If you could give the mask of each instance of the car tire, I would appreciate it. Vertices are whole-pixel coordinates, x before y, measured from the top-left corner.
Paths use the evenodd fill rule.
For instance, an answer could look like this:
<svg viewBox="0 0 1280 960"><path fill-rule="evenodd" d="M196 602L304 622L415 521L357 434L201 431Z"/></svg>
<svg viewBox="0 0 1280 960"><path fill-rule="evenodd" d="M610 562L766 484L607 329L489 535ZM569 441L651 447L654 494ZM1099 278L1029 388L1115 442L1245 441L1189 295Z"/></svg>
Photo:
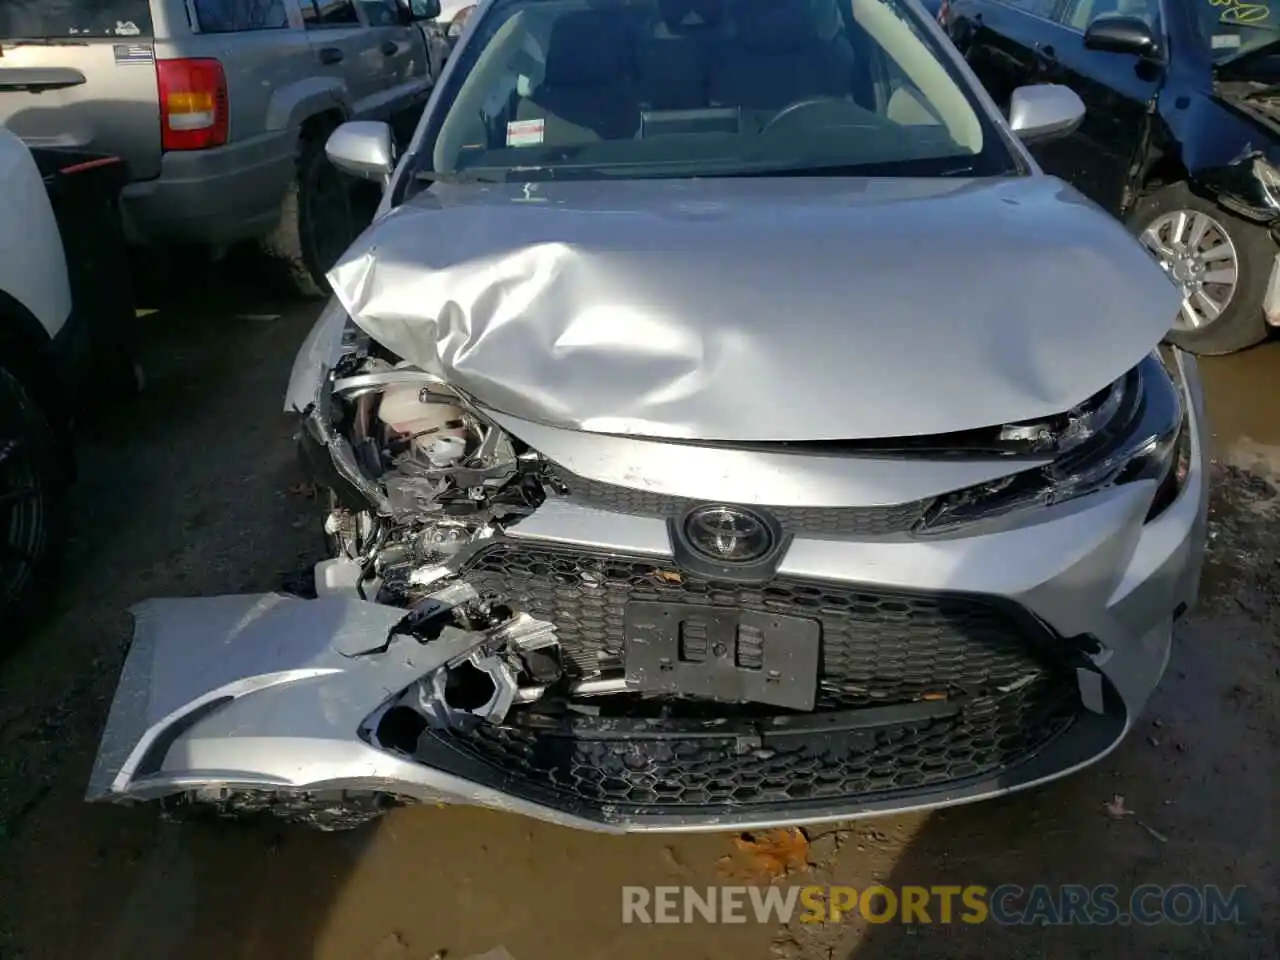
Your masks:
<svg viewBox="0 0 1280 960"><path fill-rule="evenodd" d="M1180 212L1192 214L1186 223L1209 223L1199 246L1199 251L1218 250L1223 246L1219 233L1228 241L1235 268L1235 281L1219 314L1199 326L1179 326L1169 331L1168 341L1197 355L1225 355L1247 348L1266 338L1267 330L1262 304L1277 249L1266 228L1230 213L1214 202L1193 193L1184 181L1162 188L1140 199L1127 217L1128 226L1170 273L1173 265L1156 251L1148 230L1169 250L1167 240L1176 230L1175 216ZM1205 277L1221 271L1227 262L1225 258L1199 263ZM1225 284L1207 285L1206 295L1220 302L1224 294ZM1203 301L1196 301L1195 309L1203 316ZM1185 307L1178 319L1181 323L1186 313Z"/></svg>
<svg viewBox="0 0 1280 960"><path fill-rule="evenodd" d="M328 130L323 135L304 138L300 144L296 176L284 196L279 227L262 242L265 252L284 267L291 291L310 298L325 297L331 292L325 275L359 233L359 219L355 211L353 181L330 163L324 151Z"/></svg>
<svg viewBox="0 0 1280 960"><path fill-rule="evenodd" d="M0 649L6 641L21 637L35 619L55 569L65 533L65 502L68 483L67 456L58 433L15 374L0 366L0 621L5 627L0 633Z"/></svg>

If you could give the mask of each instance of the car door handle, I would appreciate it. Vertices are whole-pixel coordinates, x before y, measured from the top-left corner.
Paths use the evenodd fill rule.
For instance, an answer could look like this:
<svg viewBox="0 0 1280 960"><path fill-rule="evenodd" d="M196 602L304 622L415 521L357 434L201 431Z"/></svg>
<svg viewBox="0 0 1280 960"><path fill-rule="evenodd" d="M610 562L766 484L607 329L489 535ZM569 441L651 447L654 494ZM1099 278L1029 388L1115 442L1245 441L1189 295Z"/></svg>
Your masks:
<svg viewBox="0 0 1280 960"><path fill-rule="evenodd" d="M380 48L382 53L385 57L391 57L396 55L400 49L397 42L388 40L383 43Z"/></svg>
<svg viewBox="0 0 1280 960"><path fill-rule="evenodd" d="M343 52L340 48L332 47L326 47L319 50L319 58L321 63L327 65L331 65L339 63L345 58Z"/></svg>
<svg viewBox="0 0 1280 960"><path fill-rule="evenodd" d="M1045 62L1053 63L1057 62L1056 52L1051 44L1036 43L1035 48Z"/></svg>

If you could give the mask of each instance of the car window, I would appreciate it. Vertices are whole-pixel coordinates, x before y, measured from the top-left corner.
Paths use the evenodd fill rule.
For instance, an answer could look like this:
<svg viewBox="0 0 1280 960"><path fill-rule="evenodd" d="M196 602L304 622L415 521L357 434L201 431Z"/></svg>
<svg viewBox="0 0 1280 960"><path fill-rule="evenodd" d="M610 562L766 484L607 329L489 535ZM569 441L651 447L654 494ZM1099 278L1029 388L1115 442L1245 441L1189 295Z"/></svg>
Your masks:
<svg viewBox="0 0 1280 960"><path fill-rule="evenodd" d="M394 0L360 0L360 5L364 12L366 21L371 27L383 27L399 25L400 21Z"/></svg>
<svg viewBox="0 0 1280 960"><path fill-rule="evenodd" d="M333 26L359 25L359 19L354 0L300 0L305 24L309 28Z"/></svg>
<svg viewBox="0 0 1280 960"><path fill-rule="evenodd" d="M1058 0L995 0L1003 5L1014 8L1034 16L1046 19L1051 19L1058 4Z"/></svg>
<svg viewBox="0 0 1280 960"><path fill-rule="evenodd" d="M148 0L0 0L0 39L84 37L117 37L152 36L153 28Z"/></svg>
<svg viewBox="0 0 1280 960"><path fill-rule="evenodd" d="M459 61L425 130L419 164L430 175L501 179L698 176L825 170L910 175L1012 172L1018 165L956 70L905 0L496 0L463 48L455 54Z"/></svg>
<svg viewBox="0 0 1280 960"><path fill-rule="evenodd" d="M1191 17L1200 42L1215 60L1223 61L1280 40L1280 9L1273 10L1269 3L1245 2L1238 0L1189 0Z"/></svg>
<svg viewBox="0 0 1280 960"><path fill-rule="evenodd" d="M1158 0L1070 0L1062 9L1062 22L1066 25L1083 32L1094 18L1104 14L1117 14L1142 18L1154 29L1158 26L1160 10Z"/></svg>
<svg viewBox="0 0 1280 960"><path fill-rule="evenodd" d="M204 33L224 33L276 29L283 29L289 26L284 0L194 0L194 7L200 31Z"/></svg>

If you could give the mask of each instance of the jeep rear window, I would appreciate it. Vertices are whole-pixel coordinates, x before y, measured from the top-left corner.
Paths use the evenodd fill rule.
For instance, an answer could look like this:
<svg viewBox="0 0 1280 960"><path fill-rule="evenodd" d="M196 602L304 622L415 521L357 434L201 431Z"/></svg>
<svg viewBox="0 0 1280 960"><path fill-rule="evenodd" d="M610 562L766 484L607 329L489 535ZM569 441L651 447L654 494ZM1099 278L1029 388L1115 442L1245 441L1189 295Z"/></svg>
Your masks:
<svg viewBox="0 0 1280 960"><path fill-rule="evenodd" d="M153 28L148 0L0 0L0 39L47 39L152 36Z"/></svg>

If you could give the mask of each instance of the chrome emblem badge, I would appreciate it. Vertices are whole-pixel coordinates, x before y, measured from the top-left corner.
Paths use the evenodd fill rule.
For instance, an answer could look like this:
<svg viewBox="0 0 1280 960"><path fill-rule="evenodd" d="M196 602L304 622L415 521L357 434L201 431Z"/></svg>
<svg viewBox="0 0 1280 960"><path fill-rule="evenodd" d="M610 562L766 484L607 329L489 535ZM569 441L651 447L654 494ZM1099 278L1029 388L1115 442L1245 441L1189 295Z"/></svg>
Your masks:
<svg viewBox="0 0 1280 960"><path fill-rule="evenodd" d="M684 520L684 534L691 548L706 558L723 563L748 563L759 560L768 555L775 545L774 534L769 524L760 516L744 508L716 505L700 507L690 512Z"/></svg>

